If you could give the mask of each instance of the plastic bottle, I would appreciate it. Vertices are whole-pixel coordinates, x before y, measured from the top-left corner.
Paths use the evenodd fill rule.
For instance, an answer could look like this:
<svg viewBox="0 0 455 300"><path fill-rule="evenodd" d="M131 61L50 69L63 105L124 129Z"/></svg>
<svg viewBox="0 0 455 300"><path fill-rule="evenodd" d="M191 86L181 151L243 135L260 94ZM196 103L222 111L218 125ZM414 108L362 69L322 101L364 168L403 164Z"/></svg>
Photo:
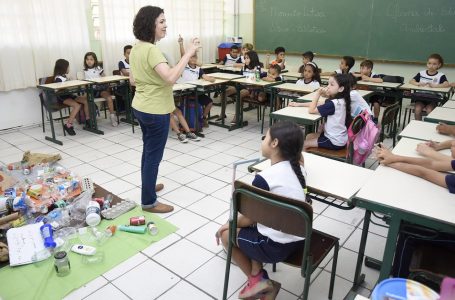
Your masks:
<svg viewBox="0 0 455 300"><path fill-rule="evenodd" d="M86 224L92 227L96 226L100 223L101 219L100 212L100 206L98 202L94 201L89 201L89 202L86 209Z"/></svg>
<svg viewBox="0 0 455 300"><path fill-rule="evenodd" d="M255 74L255 78L258 83L260 80L260 72L259 67L256 67Z"/></svg>
<svg viewBox="0 0 455 300"><path fill-rule="evenodd" d="M133 226L125 225L121 225L117 228L121 231L123 231L133 233L139 233L144 234L147 229L146 226Z"/></svg>
<svg viewBox="0 0 455 300"><path fill-rule="evenodd" d="M51 225L49 224L45 224L40 227L40 230L44 240L44 246L47 248L54 248L56 247L56 243L53 239L53 230Z"/></svg>

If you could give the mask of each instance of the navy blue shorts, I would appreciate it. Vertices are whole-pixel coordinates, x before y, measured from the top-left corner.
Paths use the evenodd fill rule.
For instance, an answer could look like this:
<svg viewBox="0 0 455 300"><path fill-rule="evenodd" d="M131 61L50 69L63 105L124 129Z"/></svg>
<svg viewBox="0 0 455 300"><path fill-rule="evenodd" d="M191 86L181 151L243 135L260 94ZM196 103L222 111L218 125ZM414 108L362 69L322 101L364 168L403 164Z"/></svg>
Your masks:
<svg viewBox="0 0 455 300"><path fill-rule="evenodd" d="M345 144L344 146L337 146L333 144L332 143L329 138L325 137L324 133L320 133L322 134L318 137L318 147L332 150L340 150L345 148Z"/></svg>
<svg viewBox="0 0 455 300"><path fill-rule="evenodd" d="M204 94L203 95L199 95L198 98L198 103L203 106L206 106L213 102L211 98L208 96Z"/></svg>
<svg viewBox="0 0 455 300"><path fill-rule="evenodd" d="M78 97L73 94L61 94L63 95L58 95L56 98L59 103L63 104L63 103L66 99L70 99L74 100Z"/></svg>
<svg viewBox="0 0 455 300"><path fill-rule="evenodd" d="M237 241L238 246L242 252L249 258L262 263L275 263L284 261L293 253L299 249L303 250L304 240L300 241L282 244L282 243L275 242L269 238L259 233L256 226L251 226L249 227L241 228L238 234Z"/></svg>

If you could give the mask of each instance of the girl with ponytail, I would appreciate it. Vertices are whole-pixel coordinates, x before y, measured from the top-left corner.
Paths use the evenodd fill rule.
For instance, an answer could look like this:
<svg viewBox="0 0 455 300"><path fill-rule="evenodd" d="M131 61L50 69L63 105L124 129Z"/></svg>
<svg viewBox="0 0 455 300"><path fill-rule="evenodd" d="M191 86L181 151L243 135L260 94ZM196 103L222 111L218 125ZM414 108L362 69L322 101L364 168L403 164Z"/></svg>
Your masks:
<svg viewBox="0 0 455 300"><path fill-rule="evenodd" d="M302 247L303 238L281 232L265 226L259 223L255 223L240 214L238 218L237 243L233 248L232 256L234 260L248 278L247 285L240 291L239 299L254 298L275 299L281 284L275 281L270 280L267 273L262 267L264 263L275 263L283 261L300 247ZM252 185L277 194L298 200L305 201L306 175L304 168L300 164L305 136L299 126L290 122L277 122L269 129L262 143L262 155L271 160L271 167L264 170L255 176ZM229 227L226 223L218 231L216 235L222 242L227 249L229 236Z"/></svg>

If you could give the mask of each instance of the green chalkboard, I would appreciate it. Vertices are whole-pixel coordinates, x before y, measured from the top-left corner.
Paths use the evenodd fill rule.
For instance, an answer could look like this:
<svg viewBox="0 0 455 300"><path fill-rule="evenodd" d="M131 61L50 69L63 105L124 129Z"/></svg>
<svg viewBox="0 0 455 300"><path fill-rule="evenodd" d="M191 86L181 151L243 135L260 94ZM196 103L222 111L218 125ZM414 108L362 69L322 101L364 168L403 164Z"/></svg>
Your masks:
<svg viewBox="0 0 455 300"><path fill-rule="evenodd" d="M272 51L278 46L284 46L287 52L301 52L310 50L322 55L330 55L337 56L348 55L379 60L414 62L424 62L430 53L440 53L447 63L455 64L455 0L300 0L256 0L254 6L254 20L255 45L256 49L264 51Z"/></svg>

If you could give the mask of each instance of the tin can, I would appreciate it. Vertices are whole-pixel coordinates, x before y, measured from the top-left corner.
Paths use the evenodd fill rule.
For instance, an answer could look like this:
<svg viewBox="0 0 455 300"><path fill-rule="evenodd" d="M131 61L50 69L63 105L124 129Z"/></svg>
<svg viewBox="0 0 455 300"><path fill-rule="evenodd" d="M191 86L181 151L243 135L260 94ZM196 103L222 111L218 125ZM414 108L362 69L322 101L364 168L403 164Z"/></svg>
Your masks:
<svg viewBox="0 0 455 300"><path fill-rule="evenodd" d="M130 225L133 226L145 225L145 216L138 216L136 217L131 217L130 220Z"/></svg>
<svg viewBox="0 0 455 300"><path fill-rule="evenodd" d="M157 235L158 233L158 229L155 223L151 221L147 223L147 228L150 234L153 235Z"/></svg>

